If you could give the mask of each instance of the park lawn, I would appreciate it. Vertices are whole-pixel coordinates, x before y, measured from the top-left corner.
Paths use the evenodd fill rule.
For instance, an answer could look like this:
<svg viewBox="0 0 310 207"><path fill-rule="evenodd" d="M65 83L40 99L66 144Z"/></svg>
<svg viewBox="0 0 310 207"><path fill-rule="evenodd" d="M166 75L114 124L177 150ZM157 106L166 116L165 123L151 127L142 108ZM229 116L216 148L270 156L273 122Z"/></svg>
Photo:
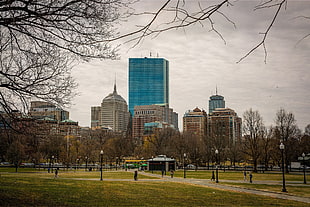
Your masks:
<svg viewBox="0 0 310 207"><path fill-rule="evenodd" d="M277 192L281 192L282 188L282 185L258 184L252 183L237 183L221 182L221 184L246 188L250 189L254 189L270 191ZM310 185L304 186L296 186L286 185L286 190L289 192L287 193L293 195L297 196L310 198Z"/></svg>
<svg viewBox="0 0 310 207"><path fill-rule="evenodd" d="M6 173L1 175L0 180L0 206L169 206L264 206L308 206L308 204L304 203L242 193L224 191L193 185L161 181L151 182L153 181L112 181L61 179L57 179L47 178L44 173Z"/></svg>
<svg viewBox="0 0 310 207"><path fill-rule="evenodd" d="M75 172L69 171L70 172L63 171L59 171L59 175L58 173L59 178L96 178L100 179L100 171L91 172L87 172L79 171ZM103 179L133 179L134 171L103 171L102 175ZM160 179L152 176L143 175L138 173L138 178L141 179Z"/></svg>
<svg viewBox="0 0 310 207"><path fill-rule="evenodd" d="M84 172L86 171L73 171L59 170L58 177L60 179L66 178L73 179L96 179L100 180L101 175L100 171ZM133 179L133 171L103 171L102 176L103 179ZM32 171L32 173L25 171L17 173L2 173L8 177L14 177L17 175L21 175L24 177L33 177L34 174L40 177L41 178L54 178L55 174L53 173L42 172L36 171ZM138 179L160 179L152 176L143 175L138 173Z"/></svg>

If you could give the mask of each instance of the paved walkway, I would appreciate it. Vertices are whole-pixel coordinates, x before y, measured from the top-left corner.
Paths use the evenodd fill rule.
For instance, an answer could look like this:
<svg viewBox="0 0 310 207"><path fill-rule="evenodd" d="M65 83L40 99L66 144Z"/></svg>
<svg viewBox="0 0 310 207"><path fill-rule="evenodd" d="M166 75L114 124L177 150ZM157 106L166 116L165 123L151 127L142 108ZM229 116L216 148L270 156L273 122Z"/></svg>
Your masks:
<svg viewBox="0 0 310 207"><path fill-rule="evenodd" d="M143 172L139 172L139 174L161 178L161 180L173 182L186 183L198 185L212 188L216 189L232 191L237 192L247 193L266 196L283 199L298 201L310 204L310 198L295 196L288 193L280 192L275 192L264 190L259 190L240 187L230 186L226 185L222 185L219 183L215 183L215 182L208 179L201 179L185 178L187 179L177 177L171 178L170 176L166 176L162 177L162 175ZM254 183L264 184L277 185L282 185L282 181L255 181ZM307 185L295 182L287 182L287 185L298 186L310 186L308 185ZM242 183L243 181L221 180L220 182Z"/></svg>

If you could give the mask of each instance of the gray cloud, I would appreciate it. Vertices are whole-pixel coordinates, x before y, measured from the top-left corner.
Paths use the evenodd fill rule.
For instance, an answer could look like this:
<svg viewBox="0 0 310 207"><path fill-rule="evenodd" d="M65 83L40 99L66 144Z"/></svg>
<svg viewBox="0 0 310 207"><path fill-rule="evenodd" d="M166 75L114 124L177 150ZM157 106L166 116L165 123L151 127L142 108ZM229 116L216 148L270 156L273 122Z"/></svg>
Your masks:
<svg viewBox="0 0 310 207"><path fill-rule="evenodd" d="M310 1L290 1L286 10L279 17L267 38L267 64L264 64L264 52L262 47L257 50L242 62L236 65L236 62L263 38L260 32L264 32L275 9L253 11L253 7L260 1L237 1L232 8L225 8L226 15L238 25L236 29L222 17L216 17L214 21L218 30L223 36L227 44L225 45L222 39L214 33L208 32L209 28L198 25L185 30L170 31L162 34L155 39L147 38L138 46L129 50L129 45L123 45L120 49L121 59L116 61L96 61L79 65L74 68L73 74L79 84L80 95L73 100L73 106L69 108L71 119L79 121L82 126L90 126L90 106L99 105L104 97L113 91L115 72L117 77L117 86L119 94L127 100L128 86L127 80L128 72L128 58L148 56L152 52L153 56L158 55L169 60L170 64L170 105L179 115L179 125L185 111L197 106L208 110L208 98L214 92L217 85L219 93L225 97L226 106L234 109L241 117L245 110L252 108L259 111L263 117L267 126L273 124L276 111L282 107L294 113L298 124L302 129L310 123L309 116L310 100L309 91L310 85L309 60L310 43L309 38L296 45L300 39L309 33L309 24L303 19L294 17L310 14ZM148 1L149 5L155 1Z"/></svg>

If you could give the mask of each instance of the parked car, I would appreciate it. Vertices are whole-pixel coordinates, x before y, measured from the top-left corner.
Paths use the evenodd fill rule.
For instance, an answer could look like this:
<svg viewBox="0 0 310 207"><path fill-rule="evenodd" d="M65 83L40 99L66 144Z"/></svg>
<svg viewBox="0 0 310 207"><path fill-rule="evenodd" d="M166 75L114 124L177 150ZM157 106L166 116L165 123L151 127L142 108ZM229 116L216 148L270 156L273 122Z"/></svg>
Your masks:
<svg viewBox="0 0 310 207"><path fill-rule="evenodd" d="M35 164L33 163L21 163L20 166L23 167L34 167Z"/></svg>
<svg viewBox="0 0 310 207"><path fill-rule="evenodd" d="M192 164L190 164L185 167L188 169L196 169L196 166Z"/></svg>

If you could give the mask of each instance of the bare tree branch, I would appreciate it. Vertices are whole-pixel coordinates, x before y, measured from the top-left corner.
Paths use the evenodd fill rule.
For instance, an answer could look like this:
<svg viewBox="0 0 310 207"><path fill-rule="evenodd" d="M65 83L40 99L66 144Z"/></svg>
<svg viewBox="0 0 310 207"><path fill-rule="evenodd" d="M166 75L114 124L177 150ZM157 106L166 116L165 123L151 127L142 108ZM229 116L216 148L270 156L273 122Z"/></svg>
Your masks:
<svg viewBox="0 0 310 207"><path fill-rule="evenodd" d="M115 34L115 30L114 25L120 21L122 17L127 16L126 12L131 9L127 6L134 0L62 0L64 1L52 0L37 1L29 0L6 0L0 2L0 111L10 114L14 111L18 110L24 113L27 112L29 100L37 99L44 100L55 104L59 106L63 106L69 103L71 98L76 94L74 91L77 86L71 75L71 69L74 61L83 60L88 60L92 58L113 59L117 57L116 53L117 48L111 46L110 42L105 41L99 42L102 40L112 38Z"/></svg>
<svg viewBox="0 0 310 207"><path fill-rule="evenodd" d="M268 5L268 4L273 2L275 0L268 0L270 1L261 4L256 7L255 9L271 8L272 7L277 6L277 9L273 17L271 22L265 32L260 34L263 34L263 37L261 41L247 53L236 62L239 63L249 56L252 53L260 47L263 46L264 50L265 57L264 61L266 64L267 52L265 42L268 34L272 27L274 23L277 18L280 11L282 7L287 0L283 0L279 3Z"/></svg>

